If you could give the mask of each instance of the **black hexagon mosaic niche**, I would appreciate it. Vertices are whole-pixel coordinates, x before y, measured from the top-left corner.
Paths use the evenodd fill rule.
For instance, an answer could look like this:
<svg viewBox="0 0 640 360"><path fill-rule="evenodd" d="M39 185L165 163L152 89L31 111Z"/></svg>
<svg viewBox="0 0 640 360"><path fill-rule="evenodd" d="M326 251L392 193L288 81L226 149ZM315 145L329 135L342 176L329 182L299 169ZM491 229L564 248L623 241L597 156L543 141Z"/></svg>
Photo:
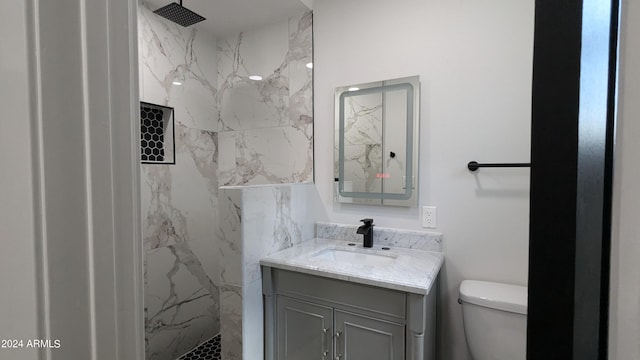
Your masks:
<svg viewBox="0 0 640 360"><path fill-rule="evenodd" d="M186 354L180 357L178 360L220 360L221 356L220 335L218 335L213 338L203 343Z"/></svg>
<svg viewBox="0 0 640 360"><path fill-rule="evenodd" d="M153 164L175 164L174 149L175 151L174 120L174 109L169 107L144 102L140 102L140 119L141 129L140 133L141 155L141 159L142 163Z"/></svg>

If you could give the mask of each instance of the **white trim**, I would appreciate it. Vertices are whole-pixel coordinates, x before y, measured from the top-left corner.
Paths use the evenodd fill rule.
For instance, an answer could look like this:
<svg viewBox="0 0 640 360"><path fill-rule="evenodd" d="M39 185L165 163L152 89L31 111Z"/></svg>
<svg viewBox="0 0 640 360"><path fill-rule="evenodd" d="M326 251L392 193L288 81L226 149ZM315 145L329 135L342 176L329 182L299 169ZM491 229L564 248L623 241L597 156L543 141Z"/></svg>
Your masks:
<svg viewBox="0 0 640 360"><path fill-rule="evenodd" d="M44 184L45 171L42 159L44 158L43 149L42 111L41 100L42 96L40 50L40 29L38 20L39 4L37 0L27 1L27 42L29 46L29 64L31 76L30 81L31 94L30 99L31 107L32 145L33 157L32 162L34 181L34 197L35 219L34 218L36 252L35 256L36 262L38 306L39 337L46 339L53 339L50 329L50 322L49 275L48 271L49 265L47 254L47 226L44 214L46 206L43 195L45 191ZM51 359L51 350L47 348L41 348L39 358L44 359Z"/></svg>
<svg viewBox="0 0 640 360"><path fill-rule="evenodd" d="M16 125L16 143L22 143L33 153L22 153L18 160L28 156L30 171L12 176L31 184L32 205L30 218L21 219L33 234L31 239L16 239L22 241L21 250L33 246L30 259L18 259L26 270L32 268L33 276L23 275L32 285L35 309L30 309L27 301L17 313L33 313L34 331L29 333L28 338L52 339L64 338L60 350L39 349L38 359L80 358L118 360L144 359L143 270L139 183L138 127L137 2L133 0L121 1L99 0L63 1L29 0L15 8L24 12L16 18L16 43L24 47L25 53L12 56L12 62L25 56L24 75L20 80L28 85L19 99L28 102L29 132ZM8 331L0 326L3 335ZM61 84L65 78L70 84Z"/></svg>
<svg viewBox="0 0 640 360"><path fill-rule="evenodd" d="M87 255L88 259L87 263L90 282L89 283L89 319L91 332L90 336L91 346L90 345L92 359L97 359L97 340L96 335L97 331L96 306L96 284L95 279L96 277L95 264L93 260L95 238L93 237L94 229L93 197L92 173L88 171L85 174L87 225ZM81 49L82 55L82 60L83 98L84 132L85 141L84 146L85 157L84 160L86 169L91 169L93 160L91 144L91 127L89 121L91 119L90 108L89 86L88 53L89 40L87 38L87 10L86 1L80 1L80 13L84 15L80 23L82 44Z"/></svg>

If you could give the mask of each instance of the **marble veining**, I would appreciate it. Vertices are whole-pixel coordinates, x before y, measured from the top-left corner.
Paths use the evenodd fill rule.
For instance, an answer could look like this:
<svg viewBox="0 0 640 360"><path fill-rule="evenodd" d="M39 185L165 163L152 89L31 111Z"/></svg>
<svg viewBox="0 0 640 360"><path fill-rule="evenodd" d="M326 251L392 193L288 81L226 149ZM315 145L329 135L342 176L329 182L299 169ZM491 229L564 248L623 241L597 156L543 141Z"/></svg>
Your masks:
<svg viewBox="0 0 640 360"><path fill-rule="evenodd" d="M350 145L377 144L381 143L383 139L383 130L382 111L383 107L382 94L370 94L354 97L348 97L345 103L346 109L344 131L345 143Z"/></svg>
<svg viewBox="0 0 640 360"><path fill-rule="evenodd" d="M216 39L193 28L183 28L154 14L142 0L138 5L139 79L141 101L167 106L174 108L175 130L175 165L141 165L141 193L145 271L145 324L146 358L156 360L172 360L220 331L220 282L219 278L217 210L219 138L217 132L217 109L215 99L217 92L217 66ZM173 81L179 81L183 85L175 85Z"/></svg>
<svg viewBox="0 0 640 360"><path fill-rule="evenodd" d="M168 247L156 249L148 253L145 263L146 284L145 317L145 337L147 350L146 354L148 359L174 359L186 350L195 346L211 335L211 324L216 323L219 317L218 300L213 297L218 295L217 286L211 282L203 271L202 265L186 244L177 244Z"/></svg>
<svg viewBox="0 0 640 360"><path fill-rule="evenodd" d="M195 27L184 28L153 13L144 2L140 2L138 8L140 75L141 100L175 108L175 122L189 127L212 131L218 130L215 115L217 111L214 99L217 93L217 59L215 43L215 38L204 33L199 33ZM182 82L181 86L173 85L174 80Z"/></svg>
<svg viewBox="0 0 640 360"><path fill-rule="evenodd" d="M226 360L242 360L243 332L242 320L243 308L243 304L242 287L231 285L223 285L221 295L221 336L222 358Z"/></svg>
<svg viewBox="0 0 640 360"><path fill-rule="evenodd" d="M315 192L313 184L281 184L283 185L225 187L221 187L219 194L220 223L219 232L221 236L220 240L221 282L241 286L260 279L259 259L263 256L292 246L314 237L313 208L313 198L309 193Z"/></svg>
<svg viewBox="0 0 640 360"><path fill-rule="evenodd" d="M383 172L382 155L383 131L383 109L382 94L370 94L354 97L345 98L344 148L344 179L351 182L353 191L376 192L382 192L382 179L375 175ZM372 203L377 201L368 199L354 199L359 203ZM337 140L334 145L335 159L338 159ZM338 162L334 161L334 170L338 177ZM336 139L339 134L336 131Z"/></svg>
<svg viewBox="0 0 640 360"><path fill-rule="evenodd" d="M357 145L345 145L344 150L344 178L352 183L352 190L357 191L371 192L378 193L382 192L382 179L375 175L383 172L382 160L383 156L382 151L382 143L377 144Z"/></svg>
<svg viewBox="0 0 640 360"><path fill-rule="evenodd" d="M444 260L442 253L397 247L389 250L383 250L381 245L375 245L371 249L363 248L361 244L353 247L340 240L314 239L262 258L261 265L364 284L424 295L429 293L436 279ZM389 264L372 266L355 262L338 262L329 260L317 255L327 249L338 249L342 251L357 252L380 255L387 257L391 256L396 258Z"/></svg>
<svg viewBox="0 0 640 360"><path fill-rule="evenodd" d="M442 252L442 242L443 234L436 232L430 232L413 230L397 229L374 226L374 233L373 241L375 245L391 247L398 247L431 251ZM357 234L356 231L359 225L342 224L318 222L316 225L316 238L339 240L350 242L362 243L362 235Z"/></svg>
<svg viewBox="0 0 640 360"><path fill-rule="evenodd" d="M282 22L222 39L216 39L193 28L182 28L157 16L141 1L138 12L140 61L140 99L145 101L175 108L176 140L176 165L142 166L141 183L145 261L145 322L147 359L171 360L220 331L224 359L258 358L252 348L259 345L262 327L254 318L261 318L260 257L313 238L315 229L310 213L313 185L313 133L312 70L306 66L312 62L312 16L309 11ZM237 190L218 189L218 185L251 185L278 184L278 186ZM255 74L263 76L263 81L255 82L247 78ZM300 187L291 183L308 183Z"/></svg>
<svg viewBox="0 0 640 360"><path fill-rule="evenodd" d="M220 257L222 344L224 359L256 359L261 355L263 333L260 257L297 245L314 237L315 204L319 204L314 184L279 184L277 185L225 186L219 188L220 230Z"/></svg>
<svg viewBox="0 0 640 360"><path fill-rule="evenodd" d="M219 175L220 185L243 185L311 182L313 178L313 163L312 70L305 65L312 62L312 40L311 34L312 16L309 12L257 31L244 32L218 41L218 90L216 96L221 152ZM260 75L263 79L257 82L248 78L252 75Z"/></svg>
<svg viewBox="0 0 640 360"><path fill-rule="evenodd" d="M142 165L142 172L143 234L145 253L145 328L148 359L172 359L219 331L219 289L217 283L218 263L214 256L204 258L202 254L216 254L215 227L210 221L217 217L216 142L216 134L208 131L191 129L179 124L176 128L176 165Z"/></svg>

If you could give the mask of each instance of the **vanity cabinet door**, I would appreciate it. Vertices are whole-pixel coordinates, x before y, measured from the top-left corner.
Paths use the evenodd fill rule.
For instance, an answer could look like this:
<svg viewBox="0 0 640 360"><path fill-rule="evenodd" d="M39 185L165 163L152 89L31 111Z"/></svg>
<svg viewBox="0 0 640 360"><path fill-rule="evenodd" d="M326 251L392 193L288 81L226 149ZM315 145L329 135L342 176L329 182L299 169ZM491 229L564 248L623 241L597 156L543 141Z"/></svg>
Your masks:
<svg viewBox="0 0 640 360"><path fill-rule="evenodd" d="M277 359L282 360L330 360L332 355L333 313L332 308L292 299L284 296L277 296Z"/></svg>
<svg viewBox="0 0 640 360"><path fill-rule="evenodd" d="M385 321L373 318L342 311L336 309L334 313L336 330L335 338L336 354L336 359L345 360L404 360L405 356L405 341L404 336L405 332L404 325Z"/></svg>

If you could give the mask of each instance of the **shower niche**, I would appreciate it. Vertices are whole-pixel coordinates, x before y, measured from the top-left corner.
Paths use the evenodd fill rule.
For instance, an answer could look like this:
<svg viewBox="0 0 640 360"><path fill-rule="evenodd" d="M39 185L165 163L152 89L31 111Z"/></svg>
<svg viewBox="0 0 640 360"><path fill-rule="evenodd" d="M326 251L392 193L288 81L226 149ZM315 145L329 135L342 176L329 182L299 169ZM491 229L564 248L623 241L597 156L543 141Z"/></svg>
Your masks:
<svg viewBox="0 0 640 360"><path fill-rule="evenodd" d="M175 164L175 142L174 119L174 108L144 102L140 102L140 146L141 162L144 164Z"/></svg>

